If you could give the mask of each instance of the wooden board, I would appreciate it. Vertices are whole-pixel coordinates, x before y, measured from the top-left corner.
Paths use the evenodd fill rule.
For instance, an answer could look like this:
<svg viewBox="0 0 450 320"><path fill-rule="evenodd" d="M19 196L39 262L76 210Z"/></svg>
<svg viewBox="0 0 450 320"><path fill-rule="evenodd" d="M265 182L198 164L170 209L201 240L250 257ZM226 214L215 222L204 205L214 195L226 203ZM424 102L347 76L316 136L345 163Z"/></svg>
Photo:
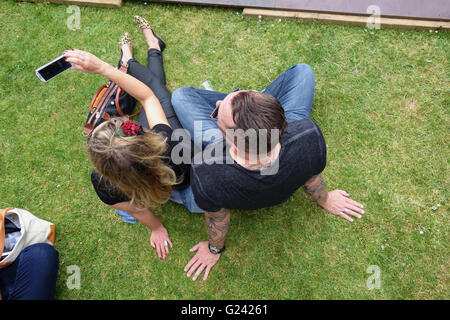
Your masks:
<svg viewBox="0 0 450 320"><path fill-rule="evenodd" d="M289 11L275 10L259 9L245 8L243 15L245 17L252 17L256 18L263 17L290 19L298 19L308 21L316 21L326 23L349 25L357 25L362 26L367 25L368 17L359 15L352 15L332 14L318 13L299 11ZM448 31L450 28L450 22L444 21L436 21L412 19L405 19L381 17L380 20L381 28L399 28L421 30L439 29Z"/></svg>
<svg viewBox="0 0 450 320"><path fill-rule="evenodd" d="M340 13L360 15L365 15L369 6L375 6L379 7L381 16L417 18L446 20L450 19L450 6L448 0L317 0L313 1L309 0L276 0L276 8L285 9L290 9L304 11L313 11L333 13Z"/></svg>
<svg viewBox="0 0 450 320"><path fill-rule="evenodd" d="M17 1L39 2L48 2L60 4L74 5L93 6L102 7L113 8L117 8L122 6L122 4L123 0L19 0Z"/></svg>
<svg viewBox="0 0 450 320"><path fill-rule="evenodd" d="M207 5L222 6L227 6L240 7L242 8L247 7L274 8L276 0L141 0L148 2L165 2L170 3L193 4Z"/></svg>
<svg viewBox="0 0 450 320"><path fill-rule="evenodd" d="M366 15L369 6L375 6L379 7L381 16L394 17L428 19L450 21L450 0L140 0L148 2L160 2L190 4L194 4L224 6L231 6L245 8L250 7L254 8L279 9L284 9L300 11L307 11L327 13L334 13L360 15Z"/></svg>

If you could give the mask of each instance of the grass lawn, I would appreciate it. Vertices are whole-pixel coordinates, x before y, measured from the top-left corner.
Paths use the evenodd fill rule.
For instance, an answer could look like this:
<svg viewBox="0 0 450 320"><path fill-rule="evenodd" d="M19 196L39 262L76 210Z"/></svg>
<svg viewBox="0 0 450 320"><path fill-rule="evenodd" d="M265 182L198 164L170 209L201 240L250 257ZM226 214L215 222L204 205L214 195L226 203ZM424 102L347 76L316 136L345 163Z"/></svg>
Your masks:
<svg viewBox="0 0 450 320"><path fill-rule="evenodd" d="M23 3L8 0L0 2L0 25L2 44L0 54L0 207L20 207L56 224L56 247L60 255L60 266L55 299L449 299L449 229L447 192L449 185L449 33L384 29L372 31L360 27L327 25L290 21L242 19L242 10L128 2L120 9L81 7L81 29L70 31L65 22L73 14L66 12L67 6L42 3ZM198 86L207 79L217 91L229 92L237 86L261 90L291 65L301 62L311 65L316 74L316 94L311 117L322 129L328 148L328 164L323 175L328 189L344 189L366 206L366 216L352 223L326 213L300 189L287 202L274 207L248 212L233 211L226 250L206 281L188 279L182 269L192 256L188 250L199 241L208 240L203 215L189 213L180 205L170 203L153 209L168 229L174 247L167 261L160 261L149 243L149 230L144 226L123 223L118 215L100 202L90 184L91 166L87 157L82 130L92 95L106 80L98 76L69 71L48 83L41 83L33 73L36 68L59 55L65 49L76 48L88 50L114 65L119 58L118 39L126 30L132 36L136 60L144 61L146 45L132 17L137 14L145 16L168 45L164 56L169 89L174 90L183 86ZM381 288L369 290L365 283L370 275L366 271L371 264L378 266L381 273ZM67 288L68 267L76 264L81 269L81 289Z"/></svg>

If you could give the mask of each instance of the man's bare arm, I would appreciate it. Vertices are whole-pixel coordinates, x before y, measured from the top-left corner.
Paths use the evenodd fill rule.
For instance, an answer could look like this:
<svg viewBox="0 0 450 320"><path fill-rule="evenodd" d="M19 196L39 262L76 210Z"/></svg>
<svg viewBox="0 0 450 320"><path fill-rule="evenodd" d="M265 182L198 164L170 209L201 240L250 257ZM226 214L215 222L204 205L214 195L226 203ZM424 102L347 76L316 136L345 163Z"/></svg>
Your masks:
<svg viewBox="0 0 450 320"><path fill-rule="evenodd" d="M323 182L322 175L318 174L309 179L303 186L304 191L320 204L326 202L328 198L328 193L325 187Z"/></svg>
<svg viewBox="0 0 450 320"><path fill-rule="evenodd" d="M307 181L303 187L306 193L308 193L311 197L317 201L317 203L327 211L333 214L341 217L351 222L353 222L352 216L359 218L364 214L363 205L351 199L349 194L343 190L335 190L328 192L325 188L321 174L318 174Z"/></svg>
<svg viewBox="0 0 450 320"><path fill-rule="evenodd" d="M197 252L188 263L183 270L187 273L188 278L195 272L194 276L191 279L195 281L200 274L205 270L203 280L206 280L212 267L217 263L221 255L219 252L211 252L212 248L209 246L213 246L220 250L224 247L230 219L230 209L225 209L223 208L217 212L205 212L205 218L206 226L209 238L209 242L205 241L200 242L189 250L192 252Z"/></svg>
<svg viewBox="0 0 450 320"><path fill-rule="evenodd" d="M230 220L230 216L231 210L223 208L217 212L205 212L206 226L209 238L209 243L213 246L219 248L219 249L224 247L226 237L228 230Z"/></svg>

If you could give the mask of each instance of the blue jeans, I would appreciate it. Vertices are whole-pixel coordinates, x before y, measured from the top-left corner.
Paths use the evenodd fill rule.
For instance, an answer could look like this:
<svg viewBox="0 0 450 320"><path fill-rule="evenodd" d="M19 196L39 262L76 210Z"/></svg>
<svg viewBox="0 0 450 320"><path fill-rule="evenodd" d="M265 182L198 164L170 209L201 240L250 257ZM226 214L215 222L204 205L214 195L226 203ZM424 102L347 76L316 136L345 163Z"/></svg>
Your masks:
<svg viewBox="0 0 450 320"><path fill-rule="evenodd" d="M195 213L202 213L205 211L199 207L196 203L194 197L191 186L188 186L188 187L182 190L173 190L170 199L171 201L184 205L190 212Z"/></svg>
<svg viewBox="0 0 450 320"><path fill-rule="evenodd" d="M49 300L53 299L56 282L59 263L58 253L53 246L43 243L39 243L26 247L12 264L0 270L0 288L3 300Z"/></svg>
<svg viewBox="0 0 450 320"><path fill-rule="evenodd" d="M224 99L228 94L189 87L182 87L173 92L172 97L172 104L177 115L184 129L188 131L194 142L201 142L203 149L210 143L221 141L223 137L217 125L217 119L211 119L210 115L215 108L216 101ZM291 67L281 75L265 89L261 92L270 94L279 100L285 112L287 123L302 119L309 118L311 112L314 96L315 82L313 70L307 64L298 64ZM196 205L191 187L187 187L181 194L172 194L178 201L171 199L176 202L181 203L185 205L189 203L194 210L198 209L201 211L192 211L187 207L192 212L204 212ZM201 121L201 130L194 131L194 121Z"/></svg>

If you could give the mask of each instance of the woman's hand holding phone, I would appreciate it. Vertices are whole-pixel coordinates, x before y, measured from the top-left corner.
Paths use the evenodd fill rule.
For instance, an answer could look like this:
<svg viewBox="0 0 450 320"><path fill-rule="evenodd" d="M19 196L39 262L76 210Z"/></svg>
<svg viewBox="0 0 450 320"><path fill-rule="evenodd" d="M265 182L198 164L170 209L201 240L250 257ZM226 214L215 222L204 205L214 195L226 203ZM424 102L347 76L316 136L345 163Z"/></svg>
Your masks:
<svg viewBox="0 0 450 320"><path fill-rule="evenodd" d="M108 65L108 64L89 52L84 51L75 49L70 49L72 50L67 50L62 53L64 57L67 62L71 62L73 65L73 69L88 73L97 74L102 74L105 69Z"/></svg>
<svg viewBox="0 0 450 320"><path fill-rule="evenodd" d="M62 53L66 60L74 65L71 68L88 73L99 74L118 84L122 89L132 96L142 104L145 110L150 128L152 128L157 124L163 123L170 126L165 114L158 99L154 94L150 87L134 77L115 68L108 64L89 52L75 49L71 49Z"/></svg>

